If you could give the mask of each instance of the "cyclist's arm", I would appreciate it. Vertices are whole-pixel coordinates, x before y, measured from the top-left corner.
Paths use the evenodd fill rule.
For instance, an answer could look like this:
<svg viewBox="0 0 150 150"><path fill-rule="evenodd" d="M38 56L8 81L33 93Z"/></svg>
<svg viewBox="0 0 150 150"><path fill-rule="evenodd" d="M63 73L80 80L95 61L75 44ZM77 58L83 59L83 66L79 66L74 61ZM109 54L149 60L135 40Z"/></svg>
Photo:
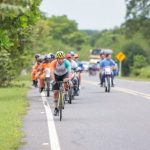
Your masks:
<svg viewBox="0 0 150 150"><path fill-rule="evenodd" d="M66 68L68 73L68 78L70 81L71 77L71 65L69 61L65 59L64 62Z"/></svg>
<svg viewBox="0 0 150 150"><path fill-rule="evenodd" d="M56 67L57 60L53 60L55 61L52 61L50 65L51 77L52 80L55 80L54 75L54 71Z"/></svg>

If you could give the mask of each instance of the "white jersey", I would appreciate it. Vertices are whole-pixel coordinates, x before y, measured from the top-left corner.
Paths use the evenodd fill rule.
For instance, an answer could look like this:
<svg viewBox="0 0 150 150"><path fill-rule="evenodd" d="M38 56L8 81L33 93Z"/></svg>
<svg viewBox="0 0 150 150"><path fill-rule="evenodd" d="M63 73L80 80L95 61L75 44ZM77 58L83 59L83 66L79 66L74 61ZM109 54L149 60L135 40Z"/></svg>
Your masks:
<svg viewBox="0 0 150 150"><path fill-rule="evenodd" d="M78 65L74 60L71 60L70 65L71 63L71 68L75 69L79 66Z"/></svg>

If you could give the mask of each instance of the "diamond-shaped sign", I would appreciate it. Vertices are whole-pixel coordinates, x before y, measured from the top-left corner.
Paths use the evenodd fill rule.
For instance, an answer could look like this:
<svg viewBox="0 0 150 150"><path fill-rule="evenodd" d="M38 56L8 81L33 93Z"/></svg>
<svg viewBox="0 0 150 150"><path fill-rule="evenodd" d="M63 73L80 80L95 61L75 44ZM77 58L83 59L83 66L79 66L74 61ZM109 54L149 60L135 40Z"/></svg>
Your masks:
<svg viewBox="0 0 150 150"><path fill-rule="evenodd" d="M116 56L116 57L119 61L123 61L126 57L126 56L123 52L119 52Z"/></svg>

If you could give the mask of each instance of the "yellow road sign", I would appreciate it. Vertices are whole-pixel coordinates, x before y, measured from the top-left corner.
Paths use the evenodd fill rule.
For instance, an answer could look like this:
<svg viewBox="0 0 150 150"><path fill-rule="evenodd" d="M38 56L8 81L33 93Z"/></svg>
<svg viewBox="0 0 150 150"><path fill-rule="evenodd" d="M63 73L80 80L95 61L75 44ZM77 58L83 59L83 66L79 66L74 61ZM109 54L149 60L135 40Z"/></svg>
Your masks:
<svg viewBox="0 0 150 150"><path fill-rule="evenodd" d="M119 52L116 56L116 57L119 61L123 61L126 57L126 56L123 52Z"/></svg>

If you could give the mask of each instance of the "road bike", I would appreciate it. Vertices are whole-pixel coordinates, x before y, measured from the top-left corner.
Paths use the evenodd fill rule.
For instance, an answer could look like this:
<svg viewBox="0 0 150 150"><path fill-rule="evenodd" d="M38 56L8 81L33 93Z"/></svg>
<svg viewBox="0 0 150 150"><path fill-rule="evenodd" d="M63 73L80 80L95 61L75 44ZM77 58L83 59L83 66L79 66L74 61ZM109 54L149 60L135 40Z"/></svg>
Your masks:
<svg viewBox="0 0 150 150"><path fill-rule="evenodd" d="M48 98L50 95L51 86L50 77L50 68L45 68L44 72L45 70L45 88L47 95Z"/></svg>
<svg viewBox="0 0 150 150"><path fill-rule="evenodd" d="M58 81L55 83L57 83L59 88L58 93L58 104L57 102L58 113L60 121L62 120L62 111L64 108L64 96L65 92L64 87L64 83L67 83L62 81Z"/></svg>

